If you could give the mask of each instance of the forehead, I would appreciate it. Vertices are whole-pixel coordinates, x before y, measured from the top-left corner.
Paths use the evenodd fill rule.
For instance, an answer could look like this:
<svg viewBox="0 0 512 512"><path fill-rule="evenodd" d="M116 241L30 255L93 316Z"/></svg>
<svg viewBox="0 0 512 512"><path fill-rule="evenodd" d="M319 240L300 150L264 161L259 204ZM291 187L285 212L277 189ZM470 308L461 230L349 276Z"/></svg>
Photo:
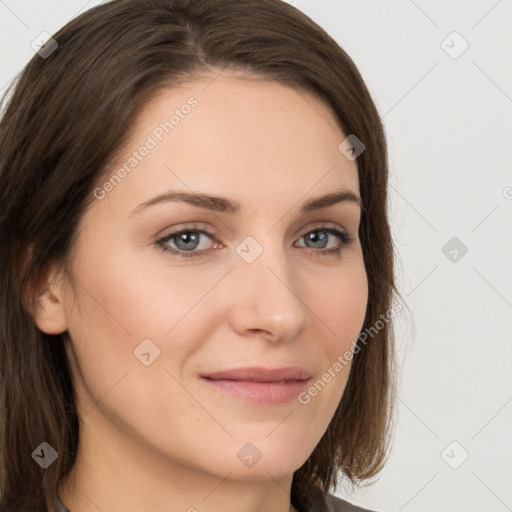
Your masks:
<svg viewBox="0 0 512 512"><path fill-rule="evenodd" d="M243 203L245 198L238 193L249 192L257 199L277 200L284 193L299 200L311 189L314 196L336 186L358 191L357 163L347 159L338 148L346 136L341 130L331 109L314 95L297 90L281 83L259 79L242 79L233 75L212 75L195 79L174 88L163 89L143 107L130 129L129 138L111 167L112 174L122 166L133 166L116 188L125 190L123 196L141 202L169 188L180 188L229 195ZM144 147L150 147L143 158L133 156Z"/></svg>
<svg viewBox="0 0 512 512"><path fill-rule="evenodd" d="M132 127L131 132L134 137L147 133L155 127L154 122L164 123L172 118L173 113L177 114L171 124L173 135L189 136L193 133L196 137L211 138L217 135L228 135L246 149L251 144L256 145L260 141L269 142L271 138L278 142L287 142L283 150L303 144L305 138L310 139L309 145L316 145L327 137L337 142L343 134L331 109L327 104L311 93L284 84L259 77L240 77L232 74L227 76L223 74L199 78L174 88L160 90L144 107ZM187 106L192 97L197 105L191 109ZM181 122L188 118L188 122Z"/></svg>

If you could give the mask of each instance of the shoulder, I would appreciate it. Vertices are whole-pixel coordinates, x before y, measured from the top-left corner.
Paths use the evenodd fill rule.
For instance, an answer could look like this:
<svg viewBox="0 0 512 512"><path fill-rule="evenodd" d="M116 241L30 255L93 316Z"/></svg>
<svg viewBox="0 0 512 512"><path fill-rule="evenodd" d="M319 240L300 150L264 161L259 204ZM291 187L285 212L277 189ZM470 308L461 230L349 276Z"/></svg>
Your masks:
<svg viewBox="0 0 512 512"><path fill-rule="evenodd" d="M378 512L376 511L372 511L368 509L359 507L348 502L342 499L327 493L325 493L322 502L316 504L311 508L309 512Z"/></svg>

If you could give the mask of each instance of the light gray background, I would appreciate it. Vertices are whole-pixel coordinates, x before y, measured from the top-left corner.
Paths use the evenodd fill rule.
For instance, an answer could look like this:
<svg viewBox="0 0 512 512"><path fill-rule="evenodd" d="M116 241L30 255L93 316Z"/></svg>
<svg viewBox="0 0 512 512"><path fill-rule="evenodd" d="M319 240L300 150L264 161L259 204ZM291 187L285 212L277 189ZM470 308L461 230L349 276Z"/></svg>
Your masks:
<svg viewBox="0 0 512 512"><path fill-rule="evenodd" d="M512 1L411 1L289 0L316 21L339 42L357 64L383 117L389 143L391 176L390 198L392 226L396 243L398 284L413 314L401 313L396 328L402 375L398 396L398 422L390 459L379 480L371 487L353 493L343 484L336 493L362 506L385 512L500 512L512 509L512 435L512 275L510 259L512 249ZM53 33L77 14L101 2L78 0L0 0L0 93L33 54L30 42L43 31ZM441 251L453 236L469 248L465 256L459 251L454 262ZM450 34L456 30L470 47L455 59L464 42Z"/></svg>

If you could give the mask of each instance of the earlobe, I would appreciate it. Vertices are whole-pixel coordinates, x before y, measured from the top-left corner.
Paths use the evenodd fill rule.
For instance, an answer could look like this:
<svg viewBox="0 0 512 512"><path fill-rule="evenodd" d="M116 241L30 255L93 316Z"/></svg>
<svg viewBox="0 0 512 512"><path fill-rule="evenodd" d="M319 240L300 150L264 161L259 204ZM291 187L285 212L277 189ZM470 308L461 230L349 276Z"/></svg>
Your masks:
<svg viewBox="0 0 512 512"><path fill-rule="evenodd" d="M40 330L48 334L60 334L64 332L68 329L64 305L64 296L63 279L57 275L53 268L43 276L40 276L38 285L34 288L32 307L32 315L36 324Z"/></svg>

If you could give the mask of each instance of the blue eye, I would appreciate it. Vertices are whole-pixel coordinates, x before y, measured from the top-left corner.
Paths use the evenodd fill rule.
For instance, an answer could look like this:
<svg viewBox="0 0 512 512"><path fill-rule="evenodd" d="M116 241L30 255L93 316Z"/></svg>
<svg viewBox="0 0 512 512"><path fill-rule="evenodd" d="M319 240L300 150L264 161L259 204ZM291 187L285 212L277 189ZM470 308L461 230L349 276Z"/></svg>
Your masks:
<svg viewBox="0 0 512 512"><path fill-rule="evenodd" d="M211 237L210 233L200 230L189 230L187 231L181 231L173 234L170 238L180 251L192 251L198 247L202 235L207 235L205 236Z"/></svg>
<svg viewBox="0 0 512 512"><path fill-rule="evenodd" d="M193 228L177 230L154 242L164 253L168 253L179 258L202 257L209 249L196 250L200 244L200 240L202 236L215 240L214 235L206 230ZM333 256L340 255L343 249L354 240L347 232L331 227L319 227L309 231L300 238L317 245L313 247L306 247L314 252L317 256L328 255ZM330 235L338 238L339 242L337 246L333 248L325 249L325 245L328 245ZM175 246L174 248L169 246L170 241Z"/></svg>
<svg viewBox="0 0 512 512"><path fill-rule="evenodd" d="M340 242L339 245L333 248L320 251L314 251L319 253L319 255L339 255L344 247L348 245L352 241L352 237L347 232L334 228L317 228L311 231L310 231L301 237L311 242L316 243L321 245L321 247L313 247L313 249L324 249L324 242L328 244L329 235L333 235L337 237Z"/></svg>
<svg viewBox="0 0 512 512"><path fill-rule="evenodd" d="M203 229L191 228L187 228L174 231L155 242L164 253L168 253L179 258L185 258L201 256L207 250L196 251L200 239L203 235L211 239L214 239L214 235ZM172 242L176 248L169 247L169 242Z"/></svg>

